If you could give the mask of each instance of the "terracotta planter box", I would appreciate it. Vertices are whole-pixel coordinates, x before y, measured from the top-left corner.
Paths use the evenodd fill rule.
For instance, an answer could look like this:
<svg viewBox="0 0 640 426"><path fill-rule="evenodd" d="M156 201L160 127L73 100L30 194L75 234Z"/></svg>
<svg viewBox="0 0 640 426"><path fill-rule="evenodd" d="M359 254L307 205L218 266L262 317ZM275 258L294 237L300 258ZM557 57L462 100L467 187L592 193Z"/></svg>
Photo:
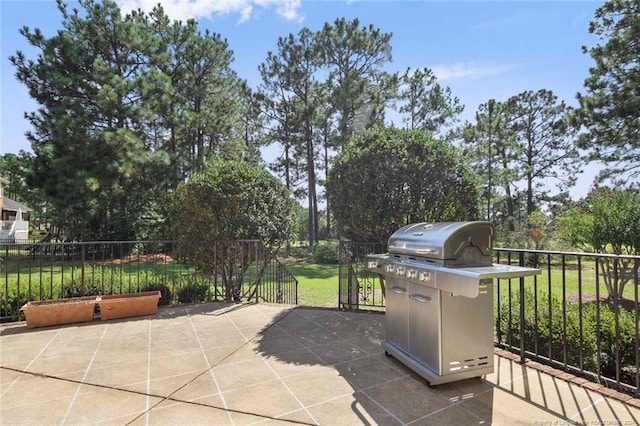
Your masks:
<svg viewBox="0 0 640 426"><path fill-rule="evenodd" d="M27 323L27 327L32 328L92 321L94 316L94 310L96 303L96 296L86 296L83 297L37 301L30 301L20 308L24 312Z"/></svg>
<svg viewBox="0 0 640 426"><path fill-rule="evenodd" d="M158 302L161 296L160 291L148 291L148 292L108 295L102 296L98 300L101 315L101 319L113 319L137 316L150 315L157 313L158 306Z"/></svg>

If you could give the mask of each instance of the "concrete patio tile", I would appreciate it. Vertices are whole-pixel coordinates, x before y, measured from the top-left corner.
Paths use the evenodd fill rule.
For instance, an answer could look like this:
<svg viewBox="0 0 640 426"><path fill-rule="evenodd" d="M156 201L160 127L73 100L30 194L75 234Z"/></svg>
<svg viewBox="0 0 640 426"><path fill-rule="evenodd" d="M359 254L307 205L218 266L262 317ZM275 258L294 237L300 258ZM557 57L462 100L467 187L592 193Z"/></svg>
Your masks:
<svg viewBox="0 0 640 426"><path fill-rule="evenodd" d="M399 378L403 376L401 373L378 360L374 357L369 356L364 358L358 359L335 365L334 367L349 384L355 390L360 390L376 386Z"/></svg>
<svg viewBox="0 0 640 426"><path fill-rule="evenodd" d="M39 355L39 358L59 357L80 355L88 353L93 354L98 346L100 345L102 339L100 334L89 337L74 339L63 339L58 335L45 347Z"/></svg>
<svg viewBox="0 0 640 426"><path fill-rule="evenodd" d="M401 425L402 423L399 419L381 407L362 392L356 393L335 398L325 402L308 408L309 411L318 422L320 424L340 426L348 426L360 424L379 425Z"/></svg>
<svg viewBox="0 0 640 426"><path fill-rule="evenodd" d="M100 320L92 320L94 321L64 325L55 326L50 328L52 330L57 330L56 341L70 341L86 339L94 339L98 336L102 335L105 328L108 328L109 323L98 321ZM39 328L35 330L41 330Z"/></svg>
<svg viewBox="0 0 640 426"><path fill-rule="evenodd" d="M39 358L29 365L28 372L47 375L56 376L72 373L85 372L93 357L94 353L86 353L81 355L61 357Z"/></svg>
<svg viewBox="0 0 640 426"><path fill-rule="evenodd" d="M288 335L277 335L273 337L268 337L264 336L258 337L255 341L257 344L257 350L262 354L268 354L272 355L281 352L287 352L304 348L303 344L298 340Z"/></svg>
<svg viewBox="0 0 640 426"><path fill-rule="evenodd" d="M353 345L357 348L369 354L385 353L381 345L385 337L379 337L371 334L369 335L357 335L353 337L346 338L345 340Z"/></svg>
<svg viewBox="0 0 640 426"><path fill-rule="evenodd" d="M257 358L228 365L224 365L213 368L213 372L220 388L223 392L271 381L277 380L278 378L271 368L267 365L263 359Z"/></svg>
<svg viewBox="0 0 640 426"><path fill-rule="evenodd" d="M121 362L120 364L103 367L94 362L89 370L84 377L83 382L105 386L119 388L125 387L133 384L147 381L148 375L148 364L146 360L135 362Z"/></svg>
<svg viewBox="0 0 640 426"><path fill-rule="evenodd" d="M354 390L340 373L331 367L319 367L310 371L282 379L287 386L305 406L315 405L332 399L339 396L352 394Z"/></svg>
<svg viewBox="0 0 640 426"><path fill-rule="evenodd" d="M298 308L296 305L278 304L265 303L255 304L256 309L262 313L270 317L275 317L281 314L286 313L293 310Z"/></svg>
<svg viewBox="0 0 640 426"><path fill-rule="evenodd" d="M272 322L272 318L257 310L251 315L247 315L232 317L230 317L230 322L240 330L247 329L255 329L260 330L264 329L269 326Z"/></svg>
<svg viewBox="0 0 640 426"><path fill-rule="evenodd" d="M307 331L319 328L320 326L313 321L305 319L305 318L295 314L295 310L294 313L291 313L281 320L277 322L278 326L289 334L293 334Z"/></svg>
<svg viewBox="0 0 640 426"><path fill-rule="evenodd" d="M207 425L232 425L229 415L225 410L208 406L185 402L163 401L159 405L152 407L150 411L135 420L131 425L141 426L156 425L160 426L165 425L169 426L178 425L188 425L192 426Z"/></svg>
<svg viewBox="0 0 640 426"><path fill-rule="evenodd" d="M220 392L215 379L210 371L207 371L191 379L183 385L174 389L170 395L171 399L185 401L196 401L222 407Z"/></svg>
<svg viewBox="0 0 640 426"><path fill-rule="evenodd" d="M334 332L332 332L323 328L313 328L315 329L305 330L306 331L292 333L292 338L298 342L302 345L306 347L312 347L321 345L330 344L336 341L342 339Z"/></svg>
<svg viewBox="0 0 640 426"><path fill-rule="evenodd" d="M233 345L227 345L213 346L203 350L203 354L206 358L210 366L214 366L228 364L232 364L249 359L259 358L259 357L249 344L237 344Z"/></svg>
<svg viewBox="0 0 640 426"><path fill-rule="evenodd" d="M145 380L121 386L122 389L142 393L147 393L154 396L167 397L169 396L178 389L188 384L202 373L202 371L191 371L152 380Z"/></svg>
<svg viewBox="0 0 640 426"><path fill-rule="evenodd" d="M339 340L325 345L316 346L309 349L320 358L328 364L330 365L350 360L364 356L366 353L345 340Z"/></svg>
<svg viewBox="0 0 640 426"><path fill-rule="evenodd" d="M587 389L533 369L527 369L527 374L507 384L501 385L500 388L508 391L516 396L524 399L530 403L544 409L561 417L572 418L583 409L602 399L602 396L594 393L590 393Z"/></svg>
<svg viewBox="0 0 640 426"><path fill-rule="evenodd" d="M121 390L107 389L90 386L82 385L78 392L69 404L69 408L61 424L77 425L82 424L89 424L99 422L108 422L122 416L130 416L131 419L140 414L145 412L149 407L161 401L161 399L141 394Z"/></svg>
<svg viewBox="0 0 640 426"><path fill-rule="evenodd" d="M65 396L61 396L57 399L52 399L45 401L29 401L28 405L22 406L14 406L6 407L4 403L0 404L0 413L1 425L6 426L41 425L52 424L61 424L68 407L69 399Z"/></svg>
<svg viewBox="0 0 640 426"><path fill-rule="evenodd" d="M150 361L150 376L151 380L174 376L178 374L191 373L189 372L197 373L209 368L209 367L201 350L192 352L170 356L152 357Z"/></svg>
<svg viewBox="0 0 640 426"><path fill-rule="evenodd" d="M315 368L321 366L326 366L327 364L318 358L314 353L307 349L305 348L286 352L282 352L274 355L265 354L264 358L267 363L275 372L280 378L284 378L293 375L311 371Z"/></svg>
<svg viewBox="0 0 640 426"><path fill-rule="evenodd" d="M173 308L174 313L180 312L182 307L190 315L202 315L217 314L227 306L223 303L217 302L209 302L207 303L200 303L196 304L184 305L180 307ZM172 310L170 308L166 310Z"/></svg>
<svg viewBox="0 0 640 426"><path fill-rule="evenodd" d="M110 343L111 342L103 341L93 359L93 365L103 368L111 366L117 366L124 362L146 362L149 356L148 341L144 342L138 341Z"/></svg>
<svg viewBox="0 0 640 426"><path fill-rule="evenodd" d="M148 331L147 335L145 336L144 340L148 340L150 339L154 347L162 347L177 341L184 341L186 342L194 340L195 334L191 324L185 324L178 327L169 327L165 329L155 327Z"/></svg>
<svg viewBox="0 0 640 426"><path fill-rule="evenodd" d="M526 365L521 365L511 360L494 355L494 372L490 374L485 375L484 379L497 386L500 386L511 389L513 388L513 382L526 374L527 370Z"/></svg>
<svg viewBox="0 0 640 426"><path fill-rule="evenodd" d="M269 420L259 422L260 425L270 425L277 426L290 425L294 423L300 424L315 425L320 423L305 409L285 414ZM237 420L235 424L239 424ZM235 416L233 420L236 420Z"/></svg>
<svg viewBox="0 0 640 426"><path fill-rule="evenodd" d="M0 337L0 361L3 365L7 362L5 356L11 351L16 351L26 358L32 359L39 354L44 349L54 341L60 331L54 329L46 330L37 329L31 330L27 329L24 326L20 327L9 327L10 330L22 330L19 332L4 334Z"/></svg>
<svg viewBox="0 0 640 426"><path fill-rule="evenodd" d="M452 403L458 403L482 393L486 392L494 388L494 385L483 379L479 378L472 378L455 382L438 385L436 388L439 394L446 398Z"/></svg>
<svg viewBox="0 0 640 426"><path fill-rule="evenodd" d="M494 425L527 425L531 426L535 424L542 425L546 424L551 425L558 425L567 424L567 418L550 412L514 395L507 391L499 388L493 388L488 391L477 395L460 403L460 406L480 418L485 422Z"/></svg>
<svg viewBox="0 0 640 426"><path fill-rule="evenodd" d="M289 425L293 424L314 425L318 424L308 412L304 408L296 411L284 414L276 417L259 415L230 410L230 414L236 426L255 425Z"/></svg>
<svg viewBox="0 0 640 426"><path fill-rule="evenodd" d="M445 425L468 426L485 424L483 420L464 409L456 405L455 405L434 413L410 423L411 425L424 426L435 425L433 426Z"/></svg>
<svg viewBox="0 0 640 426"><path fill-rule="evenodd" d="M20 371L15 371L10 369L6 369L2 368L4 369L0 369L0 399L4 393L11 387L15 384L18 379L25 375L25 374Z"/></svg>
<svg viewBox="0 0 640 426"><path fill-rule="evenodd" d="M233 329L229 324L226 329L215 332L209 333L198 332L198 338L193 337L193 341L197 343L199 347L205 349L217 346L234 345L240 346L249 340L241 333L237 330Z"/></svg>
<svg viewBox="0 0 640 426"><path fill-rule="evenodd" d="M577 415L571 417L572 420L580 422L587 425L599 425L603 424L618 425L636 425L640 424L640 410L636 408L608 398L604 398L600 395L589 391L590 394L593 394L594 404L585 408Z"/></svg>
<svg viewBox="0 0 640 426"><path fill-rule="evenodd" d="M121 339L131 340L139 338L146 339L148 338L149 330L149 322L153 320L153 316L147 316L143 317L138 317L126 318L97 322L95 326L107 328L104 334L104 339L123 340Z"/></svg>
<svg viewBox="0 0 640 426"><path fill-rule="evenodd" d="M52 378L37 376L29 374L22 374L18 376L12 375L12 379L4 386L0 399L0 409L4 410L16 407L22 407L21 409L29 411L33 402L44 403L48 401L55 401L61 399L69 398L77 391L78 383ZM3 378L4 383L4 375L7 370L2 370ZM0 420L4 418L0 414Z"/></svg>
<svg viewBox="0 0 640 426"><path fill-rule="evenodd" d="M274 382L264 383L253 386L246 387L227 392L223 392L222 396L233 417L235 412L248 413L268 417L275 417L299 410L304 407L299 402L279 380Z"/></svg>
<svg viewBox="0 0 640 426"><path fill-rule="evenodd" d="M436 388L431 388L426 385L411 378L407 377L383 384L363 392L406 424L450 405L451 405L447 398L440 394Z"/></svg>
<svg viewBox="0 0 640 426"><path fill-rule="evenodd" d="M152 338L151 341L140 342L147 345L144 349L144 353L150 352L152 357L160 357L185 354L201 351L201 346L195 336L191 335L192 336L181 337L183 336L177 337L172 340L156 341Z"/></svg>
<svg viewBox="0 0 640 426"><path fill-rule="evenodd" d="M5 365L15 364L19 363L25 365L32 361L38 354L40 352L35 352L34 349L28 346L14 346L8 343L0 343L0 365Z"/></svg>

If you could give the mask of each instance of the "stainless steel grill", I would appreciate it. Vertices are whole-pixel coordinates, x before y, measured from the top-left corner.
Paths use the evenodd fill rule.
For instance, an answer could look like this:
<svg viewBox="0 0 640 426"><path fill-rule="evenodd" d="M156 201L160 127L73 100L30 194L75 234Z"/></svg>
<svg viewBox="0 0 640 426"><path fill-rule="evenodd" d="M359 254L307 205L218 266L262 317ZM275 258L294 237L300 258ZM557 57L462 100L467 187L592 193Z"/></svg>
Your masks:
<svg viewBox="0 0 640 426"><path fill-rule="evenodd" d="M540 274L538 269L492 264L492 255L494 228L490 222L449 222L445 223L417 223L400 228L388 240L388 253L367 256L367 269L378 273L386 278L386 340L382 343L386 353L393 356L425 378L434 385L493 373L493 278L505 279Z"/></svg>

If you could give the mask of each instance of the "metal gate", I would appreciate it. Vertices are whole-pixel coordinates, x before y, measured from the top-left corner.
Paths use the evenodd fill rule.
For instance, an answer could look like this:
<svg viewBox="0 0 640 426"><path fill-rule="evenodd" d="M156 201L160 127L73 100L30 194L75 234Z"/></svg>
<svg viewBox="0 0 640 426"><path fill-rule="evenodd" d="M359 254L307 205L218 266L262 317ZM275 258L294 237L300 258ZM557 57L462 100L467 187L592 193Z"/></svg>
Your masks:
<svg viewBox="0 0 640 426"><path fill-rule="evenodd" d="M386 252L386 245L381 243L375 243L340 241L339 250L339 307L348 310L360 309L365 310L382 310L385 305L385 292L384 279L377 274L366 270L365 257L369 254Z"/></svg>

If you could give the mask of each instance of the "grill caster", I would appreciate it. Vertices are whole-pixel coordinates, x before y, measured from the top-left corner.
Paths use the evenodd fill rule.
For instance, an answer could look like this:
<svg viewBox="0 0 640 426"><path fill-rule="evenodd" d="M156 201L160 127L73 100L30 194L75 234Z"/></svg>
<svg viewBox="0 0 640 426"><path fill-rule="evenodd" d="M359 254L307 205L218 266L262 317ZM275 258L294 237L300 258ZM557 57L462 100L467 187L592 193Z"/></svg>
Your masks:
<svg viewBox="0 0 640 426"><path fill-rule="evenodd" d="M392 357L391 353L390 355L389 352L385 350L384 352L385 356L390 357Z"/></svg>

